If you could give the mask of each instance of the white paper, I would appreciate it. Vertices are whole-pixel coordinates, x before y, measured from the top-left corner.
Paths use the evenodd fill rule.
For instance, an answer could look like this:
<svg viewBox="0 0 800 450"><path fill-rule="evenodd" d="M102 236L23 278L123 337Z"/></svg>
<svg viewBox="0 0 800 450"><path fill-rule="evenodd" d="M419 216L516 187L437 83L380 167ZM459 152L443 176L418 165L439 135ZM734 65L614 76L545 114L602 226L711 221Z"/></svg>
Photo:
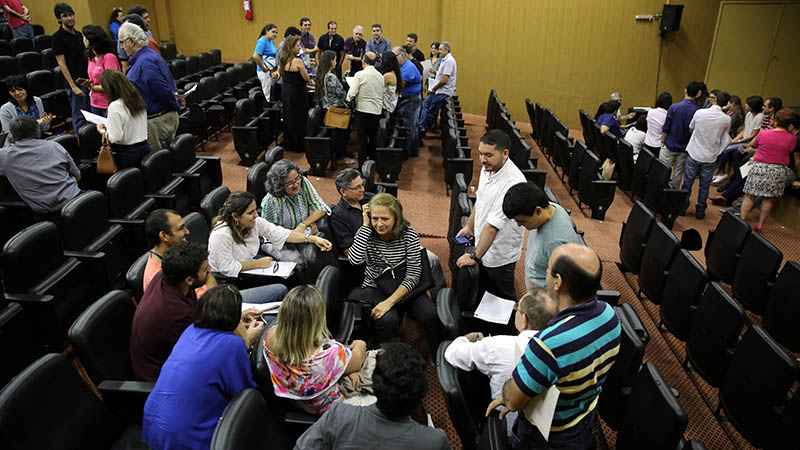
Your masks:
<svg viewBox="0 0 800 450"><path fill-rule="evenodd" d="M249 275L266 276L288 278L292 273L297 264L295 262L281 261L278 262L272 261L268 267L266 268L253 269L241 272ZM278 264L278 268L275 272L275 264Z"/></svg>
<svg viewBox="0 0 800 450"><path fill-rule="evenodd" d="M513 312L515 301L500 298L488 292L486 292L482 298L478 307L474 313L474 317L488 322L500 324L507 324Z"/></svg>
<svg viewBox="0 0 800 450"><path fill-rule="evenodd" d="M355 77L351 76L346 76L345 79L348 85L351 86L353 85Z"/></svg>
<svg viewBox="0 0 800 450"><path fill-rule="evenodd" d="M636 106L638 107L634 107L631 109L635 112L648 112L651 108L652 107L642 106Z"/></svg>
<svg viewBox="0 0 800 450"><path fill-rule="evenodd" d="M525 417L536 426L546 441L548 440L551 426L560 392L555 385L551 385L546 391L531 399L523 410Z"/></svg>
<svg viewBox="0 0 800 450"><path fill-rule="evenodd" d="M432 420L432 416L430 414L426 414L427 416L427 422L428 426L432 428L436 428Z"/></svg>
<svg viewBox="0 0 800 450"><path fill-rule="evenodd" d="M194 84L190 89L185 92L184 92L183 96L186 97L195 92L198 86L198 84Z"/></svg>
<svg viewBox="0 0 800 450"><path fill-rule="evenodd" d="M746 163L739 168L740 174L742 178L746 178L753 166L753 161L751 160Z"/></svg>
<svg viewBox="0 0 800 450"><path fill-rule="evenodd" d="M428 60L425 60L421 61L421 65L423 69L422 78L424 79L433 77L436 75L429 70L432 68L432 62L429 58Z"/></svg>
<svg viewBox="0 0 800 450"><path fill-rule="evenodd" d="M269 302L260 304L252 303L242 303L242 312L248 309L256 309L263 313L277 313L279 306L280 308L281 302L279 301L277 302Z"/></svg>
<svg viewBox="0 0 800 450"><path fill-rule="evenodd" d="M80 110L83 114L85 119L89 122L96 124L101 124L107 127L108 119L84 110Z"/></svg>

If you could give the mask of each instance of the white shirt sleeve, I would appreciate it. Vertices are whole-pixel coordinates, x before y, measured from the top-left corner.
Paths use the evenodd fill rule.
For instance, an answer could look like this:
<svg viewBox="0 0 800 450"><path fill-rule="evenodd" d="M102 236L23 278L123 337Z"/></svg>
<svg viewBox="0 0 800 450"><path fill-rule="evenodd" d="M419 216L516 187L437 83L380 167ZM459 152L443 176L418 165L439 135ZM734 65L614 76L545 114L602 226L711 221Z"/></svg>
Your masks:
<svg viewBox="0 0 800 450"><path fill-rule="evenodd" d="M130 118L125 109L119 102L112 102L107 110L108 122L106 126L109 140L112 143L118 143L124 140L124 130L125 124Z"/></svg>
<svg viewBox="0 0 800 450"><path fill-rule="evenodd" d="M464 336L460 336L453 341L447 348L445 352L445 358L450 364L459 369L468 371L476 369L485 374L490 375L489 371L491 358L491 348L486 341L488 338L475 342L471 342Z"/></svg>
<svg viewBox="0 0 800 450"><path fill-rule="evenodd" d="M264 236L270 241L275 248L282 248L287 238L288 238L292 230L273 224L261 217L256 217L255 230L258 236Z"/></svg>
<svg viewBox="0 0 800 450"><path fill-rule="evenodd" d="M498 230L500 230L511 220L503 214L502 206L505 194L509 190L505 188L502 192L503 195L493 199L486 221L486 222L494 227ZM515 226L515 224L511 224L511 226Z"/></svg>
<svg viewBox="0 0 800 450"><path fill-rule="evenodd" d="M220 227L211 232L208 243L208 250L209 254L208 259L209 265L212 271L218 272L228 277L237 277L242 269L242 264L233 257L233 248L235 244L229 230L225 227Z"/></svg>

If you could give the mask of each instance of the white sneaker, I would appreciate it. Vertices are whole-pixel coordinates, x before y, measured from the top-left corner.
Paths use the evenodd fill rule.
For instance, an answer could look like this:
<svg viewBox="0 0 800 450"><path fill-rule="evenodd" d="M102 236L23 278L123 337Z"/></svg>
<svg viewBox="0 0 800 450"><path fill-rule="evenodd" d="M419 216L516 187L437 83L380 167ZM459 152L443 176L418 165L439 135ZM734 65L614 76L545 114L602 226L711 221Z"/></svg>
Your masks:
<svg viewBox="0 0 800 450"><path fill-rule="evenodd" d="M347 157L344 158L336 161L339 164L346 164L348 165L353 164L357 162L355 159Z"/></svg>
<svg viewBox="0 0 800 450"><path fill-rule="evenodd" d="M720 183L727 179L729 175L725 174L720 174L722 175L717 175L712 178L712 184L715 184Z"/></svg>

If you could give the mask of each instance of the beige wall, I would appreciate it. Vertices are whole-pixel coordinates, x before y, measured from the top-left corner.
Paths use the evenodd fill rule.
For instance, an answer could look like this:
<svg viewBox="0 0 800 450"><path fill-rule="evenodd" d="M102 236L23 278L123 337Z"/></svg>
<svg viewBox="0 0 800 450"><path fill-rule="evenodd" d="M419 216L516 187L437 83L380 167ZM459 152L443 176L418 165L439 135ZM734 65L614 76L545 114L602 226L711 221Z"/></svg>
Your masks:
<svg viewBox="0 0 800 450"><path fill-rule="evenodd" d="M158 15L153 13L156 9L154 0L130 0L118 1L96 0L66 0L74 10L76 15L76 28L79 29L86 25L94 23L107 29L111 11L115 7L122 7L124 11L134 5L144 5L152 15L151 29L156 39L161 39L158 24ZM46 33L51 34L58 30L58 24L53 13L53 7L56 2L52 0L23 0L24 4L31 10L32 18L32 23L44 25Z"/></svg>

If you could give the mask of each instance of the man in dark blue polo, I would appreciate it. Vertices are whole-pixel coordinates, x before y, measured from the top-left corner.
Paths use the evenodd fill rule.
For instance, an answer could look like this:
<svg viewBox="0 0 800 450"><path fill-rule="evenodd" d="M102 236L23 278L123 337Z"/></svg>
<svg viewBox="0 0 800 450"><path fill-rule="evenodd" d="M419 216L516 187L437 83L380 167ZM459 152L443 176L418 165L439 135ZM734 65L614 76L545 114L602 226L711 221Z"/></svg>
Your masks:
<svg viewBox="0 0 800 450"><path fill-rule="evenodd" d="M393 52L397 58L404 84L396 109L396 114L400 119L403 126L408 128L409 132L405 142L405 154L410 157L417 157L419 154L419 146L418 129L417 125L422 102L421 95L421 90L422 86L420 73L410 59L406 49L398 46L393 49Z"/></svg>
<svg viewBox="0 0 800 450"><path fill-rule="evenodd" d="M168 147L170 142L174 139L179 122L178 111L185 106L185 101L177 92L177 87L170 71L164 59L154 51L148 48L148 40L143 30L138 25L128 22L121 26L118 33L120 43L125 51L129 56L130 67L127 73L127 78L134 84L145 101L148 117L148 142L153 152Z"/></svg>
<svg viewBox="0 0 800 450"><path fill-rule="evenodd" d="M699 109L697 99L701 97L706 89L704 82L691 81L686 87L684 100L669 107L662 130L662 141L665 145L661 149L659 158L669 165L674 166L672 174L671 187L678 190L681 186L687 157L686 147L691 135L689 125L695 112Z"/></svg>

